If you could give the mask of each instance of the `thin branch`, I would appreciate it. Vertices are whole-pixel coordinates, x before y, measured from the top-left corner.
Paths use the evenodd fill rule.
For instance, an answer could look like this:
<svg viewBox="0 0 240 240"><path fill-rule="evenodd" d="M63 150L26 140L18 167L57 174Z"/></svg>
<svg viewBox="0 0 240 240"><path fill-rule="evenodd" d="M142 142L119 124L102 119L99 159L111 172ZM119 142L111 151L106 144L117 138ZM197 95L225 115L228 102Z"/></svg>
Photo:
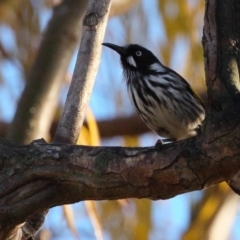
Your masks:
<svg viewBox="0 0 240 240"><path fill-rule="evenodd" d="M76 143L85 117L85 113L91 94L96 74L100 63L101 45L104 37L110 6L111 0L96 1L92 0L89 3L86 15L83 22L83 30L81 42L75 67L73 77L67 97L67 98L63 113L58 126L53 142L70 143Z"/></svg>

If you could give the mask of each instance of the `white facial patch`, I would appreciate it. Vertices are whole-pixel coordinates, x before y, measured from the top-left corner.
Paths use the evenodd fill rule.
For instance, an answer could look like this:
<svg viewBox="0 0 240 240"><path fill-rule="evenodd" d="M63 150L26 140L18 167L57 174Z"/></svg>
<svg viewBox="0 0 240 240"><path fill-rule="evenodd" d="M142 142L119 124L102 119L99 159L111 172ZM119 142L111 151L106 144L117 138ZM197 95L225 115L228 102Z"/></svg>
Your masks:
<svg viewBox="0 0 240 240"><path fill-rule="evenodd" d="M164 68L161 64L157 63L153 63L155 64L151 64L149 67L149 69L157 72L161 72L164 71Z"/></svg>
<svg viewBox="0 0 240 240"><path fill-rule="evenodd" d="M130 57L126 57L128 58L126 59L129 64L135 67L137 67L136 64L136 63L133 57L132 56L128 56Z"/></svg>

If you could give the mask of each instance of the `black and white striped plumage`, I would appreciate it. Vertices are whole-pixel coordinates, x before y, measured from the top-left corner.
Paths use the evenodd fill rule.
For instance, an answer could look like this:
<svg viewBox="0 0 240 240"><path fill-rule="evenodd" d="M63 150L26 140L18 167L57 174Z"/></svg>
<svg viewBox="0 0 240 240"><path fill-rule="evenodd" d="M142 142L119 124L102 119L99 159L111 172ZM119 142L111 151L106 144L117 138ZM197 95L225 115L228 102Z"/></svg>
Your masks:
<svg viewBox="0 0 240 240"><path fill-rule="evenodd" d="M188 82L177 73L171 69L165 66L154 56L152 52L141 46L136 44L132 44L122 47L109 43L104 43L102 44L114 50L120 54L124 77L126 81L129 95L132 103L135 107L137 111L148 127L162 137L173 140L179 140L191 137L197 135L198 129L205 117L205 113L203 104L200 98L192 89Z"/></svg>

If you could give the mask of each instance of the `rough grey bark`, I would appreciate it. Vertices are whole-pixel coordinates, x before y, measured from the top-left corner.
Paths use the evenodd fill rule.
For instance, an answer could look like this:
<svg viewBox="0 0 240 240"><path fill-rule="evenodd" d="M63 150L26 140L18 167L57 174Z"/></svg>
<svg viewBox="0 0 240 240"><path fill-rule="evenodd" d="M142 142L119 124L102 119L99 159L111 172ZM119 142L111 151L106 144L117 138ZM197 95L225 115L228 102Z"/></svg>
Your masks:
<svg viewBox="0 0 240 240"><path fill-rule="evenodd" d="M163 146L160 150L154 147L146 148L96 147L49 144L38 141L26 146L19 146L1 142L0 152L2 169L0 193L0 225L3 229L12 224L19 224L32 214L54 206L85 200L97 200L110 199L135 198L166 199L190 191L199 190L230 179L237 173L240 167L239 154L240 156L239 142L226 141L223 149L222 143L224 138L214 141L210 144L202 144L202 139L193 138L170 145ZM229 133L228 140L234 140L239 133L240 129Z"/></svg>

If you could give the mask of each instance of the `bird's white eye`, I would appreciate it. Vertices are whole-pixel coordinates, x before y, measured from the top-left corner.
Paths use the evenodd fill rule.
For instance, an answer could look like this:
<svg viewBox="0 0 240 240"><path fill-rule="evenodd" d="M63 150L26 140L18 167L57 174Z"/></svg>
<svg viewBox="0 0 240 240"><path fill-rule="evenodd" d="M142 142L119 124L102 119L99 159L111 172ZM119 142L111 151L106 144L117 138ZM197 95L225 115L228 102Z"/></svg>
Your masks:
<svg viewBox="0 0 240 240"><path fill-rule="evenodd" d="M136 53L136 57L137 55L138 57L142 55L142 52L141 51L137 51Z"/></svg>

